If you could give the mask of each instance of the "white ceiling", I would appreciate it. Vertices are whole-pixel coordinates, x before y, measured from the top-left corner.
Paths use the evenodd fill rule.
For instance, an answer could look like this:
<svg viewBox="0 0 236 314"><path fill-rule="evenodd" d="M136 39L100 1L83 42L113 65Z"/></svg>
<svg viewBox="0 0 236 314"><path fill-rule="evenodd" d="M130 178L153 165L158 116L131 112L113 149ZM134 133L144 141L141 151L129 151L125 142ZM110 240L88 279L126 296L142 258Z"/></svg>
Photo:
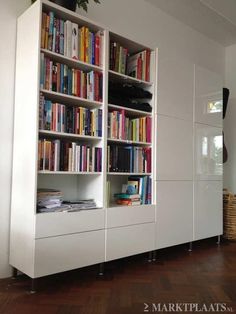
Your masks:
<svg viewBox="0 0 236 314"><path fill-rule="evenodd" d="M236 0L144 0L155 6L184 23L196 30L202 33L208 37L216 41L225 46L236 44Z"/></svg>

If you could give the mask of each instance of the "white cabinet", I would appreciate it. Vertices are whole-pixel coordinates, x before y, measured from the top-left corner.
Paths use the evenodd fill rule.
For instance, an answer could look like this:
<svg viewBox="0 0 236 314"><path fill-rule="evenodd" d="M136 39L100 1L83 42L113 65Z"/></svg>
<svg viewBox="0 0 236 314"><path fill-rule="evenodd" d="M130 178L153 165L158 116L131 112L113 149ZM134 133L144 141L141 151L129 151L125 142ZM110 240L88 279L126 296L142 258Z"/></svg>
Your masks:
<svg viewBox="0 0 236 314"><path fill-rule="evenodd" d="M155 125L156 103L157 55L155 49L132 41L112 32L93 22L47 0L38 0L18 19L17 36L17 46L14 139L11 222L10 265L34 278L102 262L108 260L145 252L154 249L155 233L155 198L153 194L156 163L156 134ZM60 204L61 200L72 202L87 199L95 199L97 208L85 210L62 208L45 213L45 208L39 208L37 198L39 189L46 189L47 201L51 201L50 196ZM129 180L137 182L137 193L142 195L136 198L136 206L127 206L127 201L121 197L117 205L114 193L120 194ZM80 51L76 50L76 44L69 47L73 37L76 43L77 25L80 33ZM111 127L109 116L115 117L112 121L115 130L113 136L107 135ZM130 99L123 99L128 87L133 101L130 109ZM128 54L135 55L126 68ZM108 156L107 150L116 145L116 150ZM71 23L73 23L74 31L68 34ZM133 61L140 65L132 70ZM117 163L113 168L109 167L111 162ZM106 190L108 180L111 188ZM110 56L111 48L115 50Z"/></svg>
<svg viewBox="0 0 236 314"><path fill-rule="evenodd" d="M159 59L158 66L159 71L158 90L158 100L157 113L159 114L180 118L187 120L192 121L193 117L193 90L194 86L193 82L194 74L194 65L183 59L178 58L166 58L163 56Z"/></svg>
<svg viewBox="0 0 236 314"><path fill-rule="evenodd" d="M192 122L174 118L158 115L157 120L157 180L192 180L193 176L192 174L193 162L193 131Z"/></svg>
<svg viewBox="0 0 236 314"><path fill-rule="evenodd" d="M194 156L195 160L195 180L221 180L223 173L223 166L222 153L223 149L222 136L222 129L215 127L202 124L195 123L195 152Z"/></svg>
<svg viewBox="0 0 236 314"><path fill-rule="evenodd" d="M194 240L197 240L219 235L223 234L222 233L222 224L223 219L222 202L222 181L196 181L194 184L194 236Z"/></svg>
<svg viewBox="0 0 236 314"><path fill-rule="evenodd" d="M156 228L156 248L158 249L180 244L182 243L191 242L193 238L193 190L192 181L158 181L157 184L157 208L156 221L157 219Z"/></svg>
<svg viewBox="0 0 236 314"><path fill-rule="evenodd" d="M222 127L222 113L223 109L222 98L222 94L223 82L221 78L218 74L201 67L195 65L195 94L194 103L195 113L194 118L195 122L207 124L214 126Z"/></svg>

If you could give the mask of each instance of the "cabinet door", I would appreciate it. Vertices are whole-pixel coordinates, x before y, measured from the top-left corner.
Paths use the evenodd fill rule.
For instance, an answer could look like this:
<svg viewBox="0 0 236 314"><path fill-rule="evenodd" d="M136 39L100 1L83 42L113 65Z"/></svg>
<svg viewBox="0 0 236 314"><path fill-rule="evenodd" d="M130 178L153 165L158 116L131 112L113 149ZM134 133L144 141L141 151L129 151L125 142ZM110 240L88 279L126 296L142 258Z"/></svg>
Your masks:
<svg viewBox="0 0 236 314"><path fill-rule="evenodd" d="M156 221L157 219L156 228L156 248L158 249L192 241L193 237L193 181L161 181L157 183L157 208Z"/></svg>
<svg viewBox="0 0 236 314"><path fill-rule="evenodd" d="M214 236L221 235L222 233L222 226L223 222L222 211L222 181L197 181L193 184L195 185L194 190L194 240L197 240Z"/></svg>
<svg viewBox="0 0 236 314"><path fill-rule="evenodd" d="M181 118L183 119L192 121L193 117L193 90L194 86L193 82L194 76L194 65L190 63L183 59L177 58L160 58L158 66L159 70L158 91L158 104L157 113L173 117Z"/></svg>
<svg viewBox="0 0 236 314"><path fill-rule="evenodd" d="M223 173L222 148L222 128L213 127L202 124L197 124L196 122L195 127L195 155L194 153L195 159L195 179L200 180L221 180Z"/></svg>
<svg viewBox="0 0 236 314"><path fill-rule="evenodd" d="M73 234L55 237L51 237L35 240L35 277L39 277L63 271L65 271L90 265L103 262L105 258L105 230L99 230L97 231L86 232L75 234Z"/></svg>
<svg viewBox="0 0 236 314"><path fill-rule="evenodd" d="M155 246L154 247L155 237L155 223L150 223L146 224L139 224L131 226L116 228L107 229L106 237L106 261L133 255L149 251L154 250Z"/></svg>
<svg viewBox="0 0 236 314"><path fill-rule="evenodd" d="M192 180L193 174L193 131L192 122L174 118L159 115L157 119L157 180Z"/></svg>
<svg viewBox="0 0 236 314"><path fill-rule="evenodd" d="M196 65L195 68L195 97L194 102L195 106L195 122L203 123L215 126L222 127L222 112L223 108L222 99L222 93L223 83L222 79L218 74L203 68Z"/></svg>

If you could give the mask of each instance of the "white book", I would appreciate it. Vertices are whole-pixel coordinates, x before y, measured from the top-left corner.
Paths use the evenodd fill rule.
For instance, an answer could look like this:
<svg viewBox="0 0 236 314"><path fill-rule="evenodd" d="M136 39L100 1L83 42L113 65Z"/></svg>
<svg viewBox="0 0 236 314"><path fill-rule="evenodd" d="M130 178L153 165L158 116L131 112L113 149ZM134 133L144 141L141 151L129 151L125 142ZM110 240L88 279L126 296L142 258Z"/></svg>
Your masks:
<svg viewBox="0 0 236 314"><path fill-rule="evenodd" d="M65 22L66 30L66 55L68 58L72 58L72 22L68 20Z"/></svg>
<svg viewBox="0 0 236 314"><path fill-rule="evenodd" d="M87 147L87 166L86 169L88 173L90 171L89 167L90 161L90 147Z"/></svg>
<svg viewBox="0 0 236 314"><path fill-rule="evenodd" d="M72 48L71 55L72 58L78 60L78 36L79 38L78 34L79 30L78 24L74 23L71 24L72 31L71 48Z"/></svg>

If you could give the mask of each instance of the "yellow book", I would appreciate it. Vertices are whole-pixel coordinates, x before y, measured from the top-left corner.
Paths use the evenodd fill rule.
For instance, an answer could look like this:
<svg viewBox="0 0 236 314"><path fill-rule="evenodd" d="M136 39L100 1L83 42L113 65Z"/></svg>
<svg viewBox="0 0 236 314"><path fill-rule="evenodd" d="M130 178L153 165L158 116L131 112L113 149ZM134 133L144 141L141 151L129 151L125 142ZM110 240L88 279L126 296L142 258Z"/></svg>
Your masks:
<svg viewBox="0 0 236 314"><path fill-rule="evenodd" d="M79 109L80 122L79 125L79 134L82 135L83 129L83 109L81 106Z"/></svg>
<svg viewBox="0 0 236 314"><path fill-rule="evenodd" d="M84 39L85 45L85 59L84 61L88 63L89 63L89 30L86 26L85 31L85 41Z"/></svg>
<svg viewBox="0 0 236 314"><path fill-rule="evenodd" d="M81 29L80 44L80 59L81 61L85 61L85 27L84 25Z"/></svg>

